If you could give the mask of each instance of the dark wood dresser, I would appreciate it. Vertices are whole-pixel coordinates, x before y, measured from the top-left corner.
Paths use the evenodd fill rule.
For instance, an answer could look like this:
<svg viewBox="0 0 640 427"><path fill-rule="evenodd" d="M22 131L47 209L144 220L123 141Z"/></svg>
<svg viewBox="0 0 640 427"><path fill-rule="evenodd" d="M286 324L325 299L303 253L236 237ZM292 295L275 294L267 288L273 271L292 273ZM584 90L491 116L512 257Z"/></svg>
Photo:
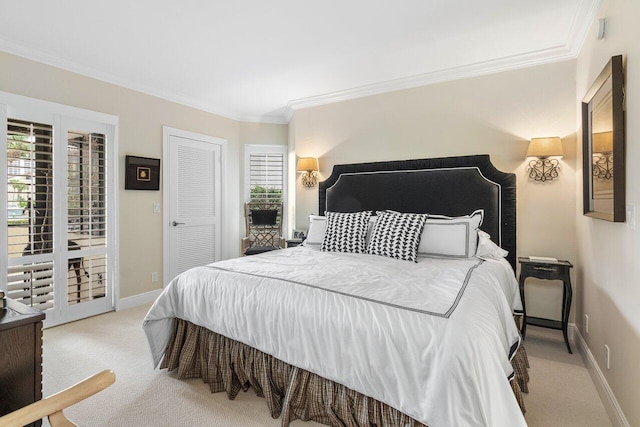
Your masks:
<svg viewBox="0 0 640 427"><path fill-rule="evenodd" d="M42 395L42 322L45 316L42 312L13 300L7 299L7 308L0 309L0 415L4 415L41 399ZM40 427L41 420L30 425Z"/></svg>

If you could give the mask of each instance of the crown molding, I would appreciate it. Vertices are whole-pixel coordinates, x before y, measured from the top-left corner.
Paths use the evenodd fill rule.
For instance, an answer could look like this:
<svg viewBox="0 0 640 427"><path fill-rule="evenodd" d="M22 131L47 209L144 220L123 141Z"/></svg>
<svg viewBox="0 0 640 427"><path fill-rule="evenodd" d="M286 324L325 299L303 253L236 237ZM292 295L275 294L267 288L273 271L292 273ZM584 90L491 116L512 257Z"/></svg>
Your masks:
<svg viewBox="0 0 640 427"><path fill-rule="evenodd" d="M246 123L252 123L275 124L288 124L290 119L285 113L281 115L265 115L251 116L245 115L241 116L240 121Z"/></svg>
<svg viewBox="0 0 640 427"><path fill-rule="evenodd" d="M579 7L574 17L566 44L571 53L577 58L586 40L597 13L602 2L602 0L591 0L581 2Z"/></svg>
<svg viewBox="0 0 640 427"><path fill-rule="evenodd" d="M566 60L574 59L575 55L565 46L556 47L539 51L505 57L452 68L438 70L422 74L373 84L346 90L290 101L288 105L291 109L297 110L380 94L429 85L479 76Z"/></svg>
<svg viewBox="0 0 640 427"><path fill-rule="evenodd" d="M577 58L586 38L602 0L586 0L581 2L574 15L568 37L564 45L560 45L552 48L489 60L452 68L437 70L427 73L373 84L326 94L293 100L288 103L288 107L295 112L295 110L323 105L385 93L484 75L573 59Z"/></svg>
<svg viewBox="0 0 640 427"><path fill-rule="evenodd" d="M77 74L145 94L159 98L226 118L237 121L241 121L240 115L230 110L198 102L188 98L153 88L143 84L139 84L127 79L123 79L96 69L79 64L75 62L59 58L40 50L31 48L12 42L0 38L0 50L10 54L65 70Z"/></svg>
<svg viewBox="0 0 640 427"><path fill-rule="evenodd" d="M292 100L280 110L282 114L271 114L252 116L243 115L235 111L204 103L129 80L120 78L91 67L84 66L75 62L62 59L40 50L34 49L0 38L0 50L21 57L122 87L226 118L234 121L276 124L289 124L296 110L355 99L385 93L501 72L572 59L577 57L585 41L602 0L585 0L580 2L573 19L570 31L565 44L547 49L494 59L417 75L334 92L321 95Z"/></svg>

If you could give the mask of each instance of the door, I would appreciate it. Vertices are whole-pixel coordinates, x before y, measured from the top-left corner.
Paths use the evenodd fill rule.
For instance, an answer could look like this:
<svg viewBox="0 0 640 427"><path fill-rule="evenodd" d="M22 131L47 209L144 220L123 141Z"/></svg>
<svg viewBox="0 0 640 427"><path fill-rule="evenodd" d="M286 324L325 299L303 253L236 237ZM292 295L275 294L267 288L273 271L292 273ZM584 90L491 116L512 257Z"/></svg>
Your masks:
<svg viewBox="0 0 640 427"><path fill-rule="evenodd" d="M115 124L97 121L83 120L49 111L32 110L8 106L1 113L6 137L0 151L0 162L5 166L0 182L6 190L0 193L0 201L5 203L8 211L0 213L0 222L4 223L7 231L0 240L3 255L0 260L0 269L4 271L6 280L1 288L13 299L42 310L46 313L45 326L52 326L113 310L116 263L115 250L115 182L117 169L114 163L115 142Z"/></svg>
<svg viewBox="0 0 640 427"><path fill-rule="evenodd" d="M113 142L112 127L104 124L77 119L63 118L61 122L61 134L65 136L66 146L56 165L61 171L57 189L62 198L61 202L62 208L58 212L61 234L61 243L58 250L59 265L68 267L63 271L59 269L60 283L64 282L68 288L58 290L62 295L55 295L64 305L63 320L67 322L113 310L113 246L115 242L111 221L114 200L112 186L108 184L109 175L113 173L113 167L107 157L109 145Z"/></svg>
<svg viewBox="0 0 640 427"><path fill-rule="evenodd" d="M177 275L193 267L209 264L221 259L221 243L223 231L221 225L222 175L222 170L225 141L221 139L165 127L164 132L164 178L163 183L165 195L165 258L164 281L165 285Z"/></svg>

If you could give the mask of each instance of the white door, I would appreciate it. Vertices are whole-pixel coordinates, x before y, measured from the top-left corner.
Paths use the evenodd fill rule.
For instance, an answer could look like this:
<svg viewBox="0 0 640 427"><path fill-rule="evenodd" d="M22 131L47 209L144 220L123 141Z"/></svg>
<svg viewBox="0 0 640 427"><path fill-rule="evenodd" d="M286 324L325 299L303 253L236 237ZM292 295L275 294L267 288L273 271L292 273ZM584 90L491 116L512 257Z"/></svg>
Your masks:
<svg viewBox="0 0 640 427"><path fill-rule="evenodd" d="M177 275L193 267L205 265L221 259L222 223L221 219L222 181L222 169L225 140L170 128L164 126L164 185L165 257L164 280L165 285Z"/></svg>
<svg viewBox="0 0 640 427"><path fill-rule="evenodd" d="M114 310L114 264L115 228L111 218L115 216L113 182L113 157L109 155L114 137L112 125L64 117L61 121L61 134L66 140L66 150L56 157L56 168L61 172L55 180L57 192L67 200L60 200L58 214L61 243L57 252L59 259L58 265L67 267L66 272L59 268L56 273L57 283L65 283L67 288L57 287L56 300L63 302L62 321L67 322Z"/></svg>
<svg viewBox="0 0 640 427"><path fill-rule="evenodd" d="M117 226L116 211L117 166L115 162L117 118L44 103L41 109L20 107L23 98L15 98L16 105L8 105L0 109L0 128L4 128L5 136L0 142L0 186L7 189L0 192L0 204L8 207L0 212L0 223L7 231L0 236L0 272L4 277L0 285L9 297L42 310L46 313L45 328L113 310L116 284L117 258L115 239ZM83 117L57 114L57 110Z"/></svg>

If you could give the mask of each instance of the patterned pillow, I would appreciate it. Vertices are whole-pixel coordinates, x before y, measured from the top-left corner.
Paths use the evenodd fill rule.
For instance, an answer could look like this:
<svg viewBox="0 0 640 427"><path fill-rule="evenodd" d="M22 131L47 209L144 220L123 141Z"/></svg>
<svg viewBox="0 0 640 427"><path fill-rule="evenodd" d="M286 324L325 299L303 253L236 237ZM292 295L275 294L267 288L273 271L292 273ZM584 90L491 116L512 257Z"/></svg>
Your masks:
<svg viewBox="0 0 640 427"><path fill-rule="evenodd" d="M419 242L422 229L428 216L427 214L420 214L402 213L390 211L378 211L378 218L373 228L368 247L368 253L378 255L404 260L416 262Z"/></svg>
<svg viewBox="0 0 640 427"><path fill-rule="evenodd" d="M364 212L348 213L326 212L326 230L321 249L323 251L341 252L362 253L366 253L366 246L365 239L371 211L362 211Z"/></svg>

